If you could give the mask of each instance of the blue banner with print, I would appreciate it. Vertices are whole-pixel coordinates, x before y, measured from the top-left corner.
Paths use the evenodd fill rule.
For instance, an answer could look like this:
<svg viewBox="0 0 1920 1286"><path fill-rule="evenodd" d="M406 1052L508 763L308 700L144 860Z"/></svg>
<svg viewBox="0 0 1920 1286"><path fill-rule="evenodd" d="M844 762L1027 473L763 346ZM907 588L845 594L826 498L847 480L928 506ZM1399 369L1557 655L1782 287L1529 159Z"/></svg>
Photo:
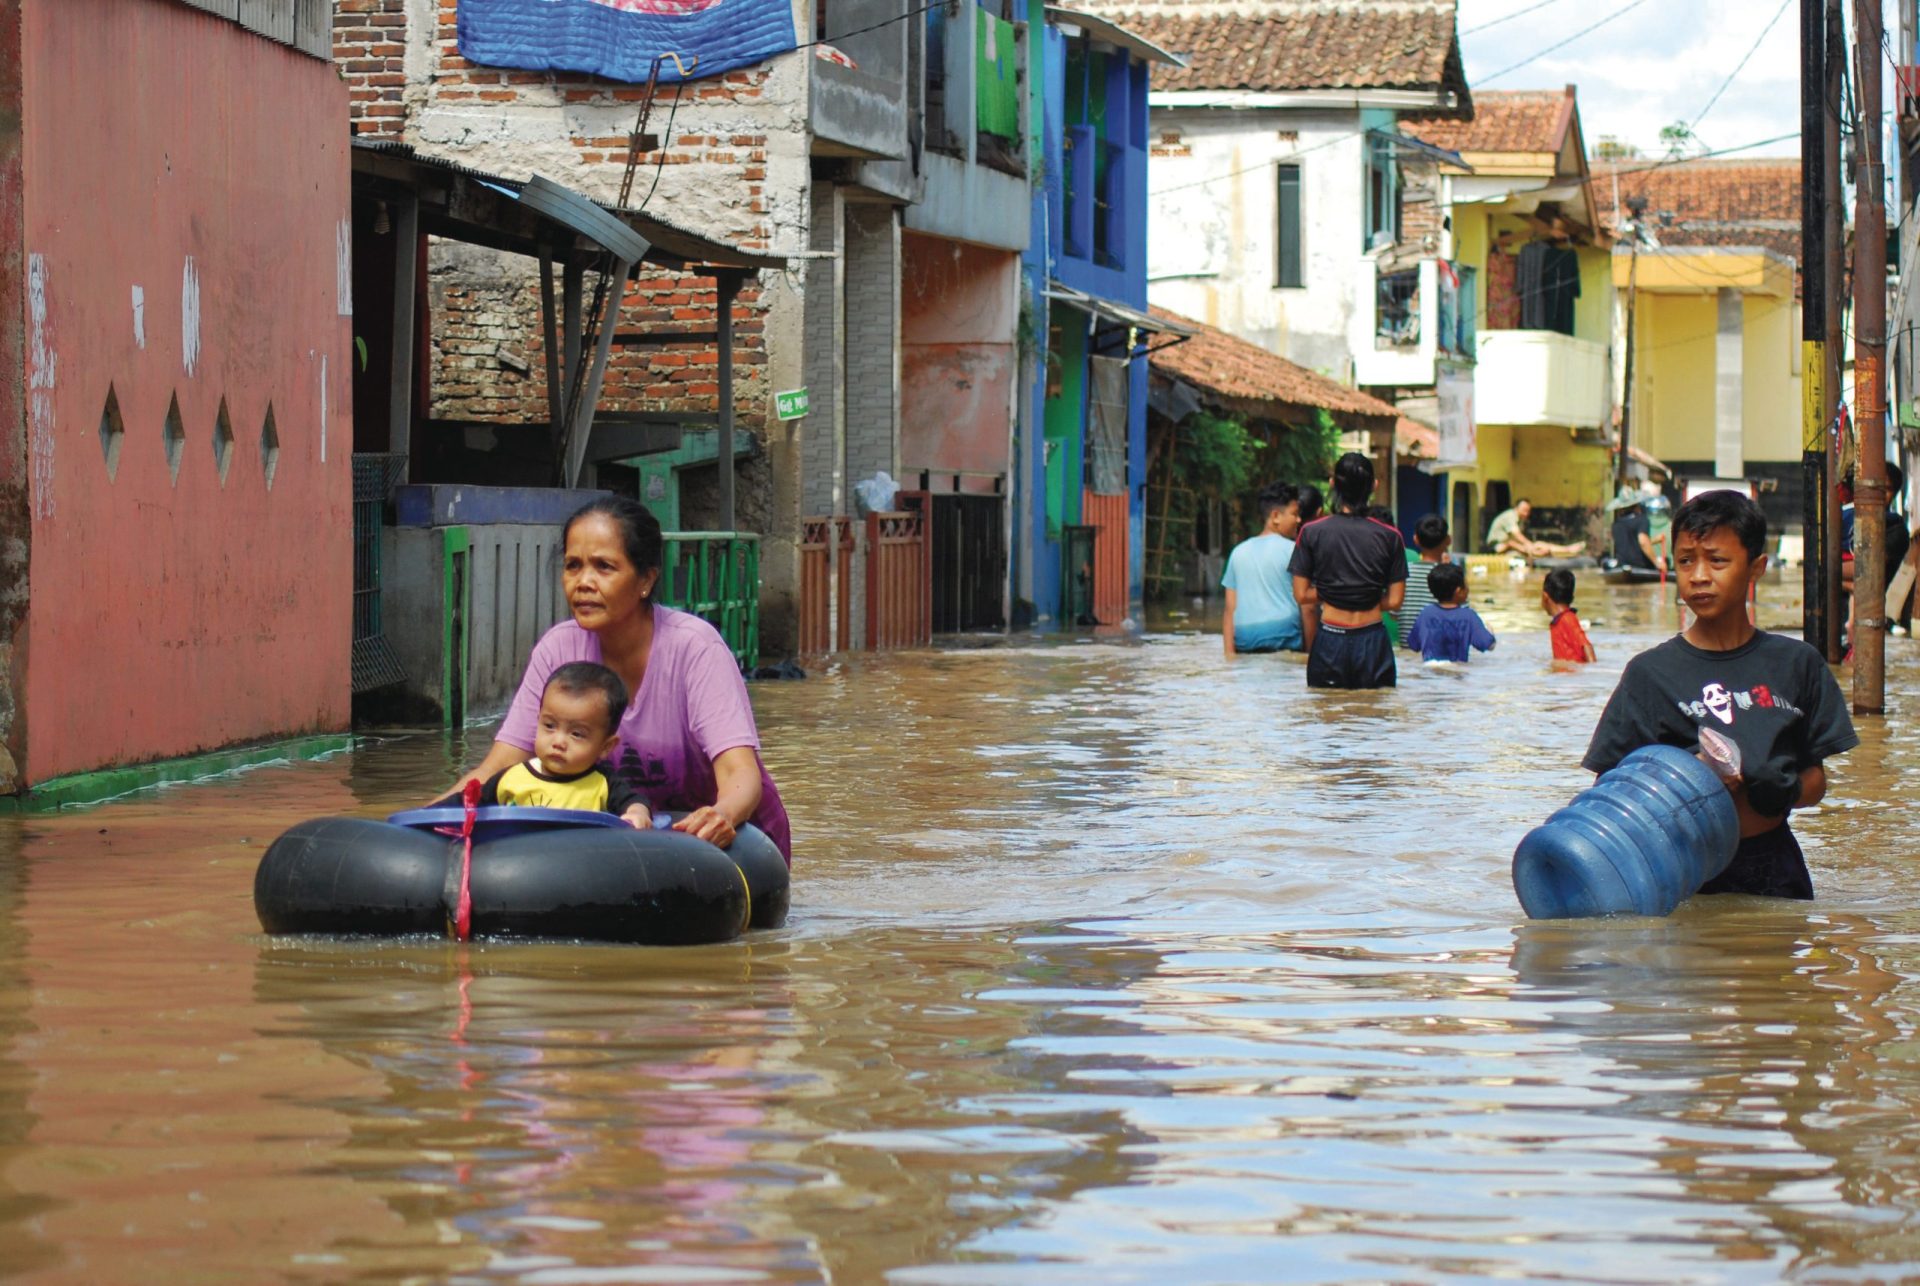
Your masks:
<svg viewBox="0 0 1920 1286"><path fill-rule="evenodd" d="M679 54L686 74L668 57L659 65L661 82L705 78L748 66L797 47L791 0L458 0L457 25L460 55L477 65L590 73L623 82L645 83L657 56Z"/></svg>

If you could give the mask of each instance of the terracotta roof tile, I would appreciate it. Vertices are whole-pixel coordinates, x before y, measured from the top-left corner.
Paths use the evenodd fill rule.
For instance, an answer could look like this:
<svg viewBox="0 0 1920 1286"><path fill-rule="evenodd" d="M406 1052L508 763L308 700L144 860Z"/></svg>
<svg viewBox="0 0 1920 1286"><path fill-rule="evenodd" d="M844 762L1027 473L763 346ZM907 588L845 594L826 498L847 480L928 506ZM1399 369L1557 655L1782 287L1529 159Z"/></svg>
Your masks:
<svg viewBox="0 0 1920 1286"><path fill-rule="evenodd" d="M1469 100L1458 53L1453 0L1271 0L1237 9L1203 2L1172 7L1131 0L1082 0L1083 6L1112 18L1142 37L1188 60L1187 68L1155 69L1153 89L1278 91L1302 89L1455 89L1464 107Z"/></svg>
<svg viewBox="0 0 1920 1286"><path fill-rule="evenodd" d="M1398 455L1420 459L1437 459L1439 454L1439 435L1437 429L1403 416L1397 420L1395 427L1396 451Z"/></svg>
<svg viewBox="0 0 1920 1286"><path fill-rule="evenodd" d="M1556 153L1563 147L1574 110L1574 86L1560 91L1475 91L1471 120L1438 117L1402 118L1402 132L1439 148L1462 153Z"/></svg>
<svg viewBox="0 0 1920 1286"><path fill-rule="evenodd" d="M1153 315L1192 326L1199 332L1190 340L1155 351L1150 358L1152 368L1231 402L1265 404L1307 410L1323 408L1340 417L1397 417L1396 407L1300 366L1261 347L1165 309L1154 306Z"/></svg>
<svg viewBox="0 0 1920 1286"><path fill-rule="evenodd" d="M1801 162L1796 158L1691 160L1663 166L1649 160L1593 163L1591 191L1603 225L1612 230L1616 219L1615 179L1618 175L1618 212L1624 219L1630 198L1647 197L1646 224L1663 246L1758 246L1797 260L1800 254Z"/></svg>

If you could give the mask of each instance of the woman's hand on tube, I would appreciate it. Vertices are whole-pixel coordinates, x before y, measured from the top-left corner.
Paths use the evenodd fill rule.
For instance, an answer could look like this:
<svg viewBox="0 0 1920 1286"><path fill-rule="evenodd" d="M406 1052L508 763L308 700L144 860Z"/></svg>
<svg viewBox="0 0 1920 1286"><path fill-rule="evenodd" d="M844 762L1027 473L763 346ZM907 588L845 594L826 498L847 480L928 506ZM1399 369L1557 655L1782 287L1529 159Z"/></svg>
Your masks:
<svg viewBox="0 0 1920 1286"><path fill-rule="evenodd" d="M735 824L715 807L705 806L693 811L674 825L674 829L687 833L721 848L729 847L737 833Z"/></svg>
<svg viewBox="0 0 1920 1286"><path fill-rule="evenodd" d="M717 796L715 804L696 809L676 824L674 828L724 848L732 843L738 826L747 822L758 809L762 793L760 761L754 747L742 746L725 750L713 760Z"/></svg>

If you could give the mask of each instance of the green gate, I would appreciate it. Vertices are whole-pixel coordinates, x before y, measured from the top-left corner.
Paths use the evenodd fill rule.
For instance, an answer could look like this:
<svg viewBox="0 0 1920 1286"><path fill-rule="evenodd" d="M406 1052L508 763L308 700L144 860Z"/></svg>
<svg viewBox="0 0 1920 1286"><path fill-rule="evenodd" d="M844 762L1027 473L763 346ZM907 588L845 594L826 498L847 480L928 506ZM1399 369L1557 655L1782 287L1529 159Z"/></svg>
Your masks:
<svg viewBox="0 0 1920 1286"><path fill-rule="evenodd" d="M728 532L664 532L663 572L658 601L703 617L720 632L744 672L753 669L759 662L759 535L752 533Z"/></svg>

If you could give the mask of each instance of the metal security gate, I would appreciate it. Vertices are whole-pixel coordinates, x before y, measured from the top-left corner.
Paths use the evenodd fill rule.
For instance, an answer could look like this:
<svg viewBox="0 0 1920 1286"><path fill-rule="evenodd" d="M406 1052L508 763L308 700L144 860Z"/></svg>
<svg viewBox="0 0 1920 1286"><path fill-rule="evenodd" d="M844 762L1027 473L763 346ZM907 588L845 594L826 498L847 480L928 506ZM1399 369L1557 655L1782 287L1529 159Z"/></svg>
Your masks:
<svg viewBox="0 0 1920 1286"><path fill-rule="evenodd" d="M759 535L739 532L664 532L665 556L659 602L700 616L719 631L743 671L753 669L759 661Z"/></svg>
<svg viewBox="0 0 1920 1286"><path fill-rule="evenodd" d="M1130 551L1128 497L1125 493L1109 495L1089 491L1083 494L1082 512L1088 524L1097 531L1091 559L1091 615L1098 624L1111 625L1122 623L1128 616Z"/></svg>
<svg viewBox="0 0 1920 1286"><path fill-rule="evenodd" d="M933 577L932 631L939 634L1004 628L1004 587L1007 569L1004 544L1005 502L998 496L957 494L932 496L932 543Z"/></svg>
<svg viewBox="0 0 1920 1286"><path fill-rule="evenodd" d="M383 609L381 591L382 536L385 506L407 465L405 456L361 452L353 456L353 533L354 573L351 663L352 691L357 694L404 682L407 677L383 631Z"/></svg>

